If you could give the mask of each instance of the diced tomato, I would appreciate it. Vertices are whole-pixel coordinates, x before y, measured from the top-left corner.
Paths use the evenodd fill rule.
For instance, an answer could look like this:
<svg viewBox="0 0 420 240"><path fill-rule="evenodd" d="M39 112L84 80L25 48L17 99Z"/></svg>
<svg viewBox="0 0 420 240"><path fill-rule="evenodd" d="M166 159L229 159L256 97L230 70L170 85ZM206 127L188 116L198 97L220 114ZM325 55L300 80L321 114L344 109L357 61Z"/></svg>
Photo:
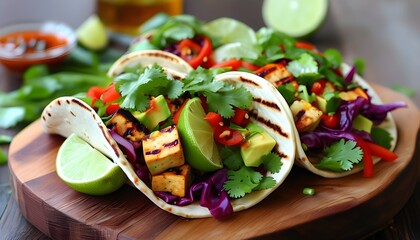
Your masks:
<svg viewBox="0 0 420 240"><path fill-rule="evenodd" d="M101 98L104 102L105 103L111 103L120 98L121 96L117 90L116 90L114 82L107 87L103 93Z"/></svg>
<svg viewBox="0 0 420 240"><path fill-rule="evenodd" d="M245 127L249 122L249 116L248 111L235 107L234 106L235 112L234 116L230 119L231 122L242 127Z"/></svg>
<svg viewBox="0 0 420 240"><path fill-rule="evenodd" d="M311 88L311 92L314 93L319 96L322 95L325 89L326 84L326 80L325 79L321 79L321 80L314 82Z"/></svg>
<svg viewBox="0 0 420 240"><path fill-rule="evenodd" d="M120 107L118 103L113 103L109 105L106 109L106 113L107 115L111 115L117 111Z"/></svg>
<svg viewBox="0 0 420 240"><path fill-rule="evenodd" d="M391 151L381 146L374 143L369 142L365 142L371 153L373 155L381 158L382 160L391 162L392 161L396 160L398 157L398 155Z"/></svg>
<svg viewBox="0 0 420 240"><path fill-rule="evenodd" d="M91 106L93 106L96 101L101 98L101 96L103 93L105 89L97 86L92 86L94 87L90 87L86 94L88 97L92 98L92 101Z"/></svg>
<svg viewBox="0 0 420 240"><path fill-rule="evenodd" d="M321 122L328 127L333 129L337 129L339 127L340 121L340 115L337 113L333 115L325 114L324 113L321 117Z"/></svg>
<svg viewBox="0 0 420 240"><path fill-rule="evenodd" d="M236 59L231 59L226 61L218 63L217 63L210 68L229 68L233 71L238 69L242 66L242 62L240 60Z"/></svg>
<svg viewBox="0 0 420 240"><path fill-rule="evenodd" d="M311 50L311 51L316 49L315 45L314 45L310 43L301 41L297 41L295 44L295 47L299 48L308 49L306 50Z"/></svg>
<svg viewBox="0 0 420 240"><path fill-rule="evenodd" d="M188 62L191 66L191 67L196 68L201 65L207 60L210 55L212 51L212 44L209 38L202 36L202 40L201 44L191 39L187 39L181 40L178 44L176 48L180 53L181 58L182 58Z"/></svg>
<svg viewBox="0 0 420 240"><path fill-rule="evenodd" d="M214 139L221 144L228 146L235 146L239 145L243 143L244 139L243 135L237 130L232 129L227 126L224 125L223 118L218 114L214 112L210 112L206 115L205 119L209 122L213 129Z"/></svg>

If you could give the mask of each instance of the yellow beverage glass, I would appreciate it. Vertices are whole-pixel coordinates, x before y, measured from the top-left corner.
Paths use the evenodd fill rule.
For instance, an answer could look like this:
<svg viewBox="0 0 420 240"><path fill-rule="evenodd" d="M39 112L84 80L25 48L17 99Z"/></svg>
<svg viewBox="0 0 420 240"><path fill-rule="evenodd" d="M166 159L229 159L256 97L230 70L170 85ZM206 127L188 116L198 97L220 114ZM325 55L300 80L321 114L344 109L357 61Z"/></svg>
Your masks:
<svg viewBox="0 0 420 240"><path fill-rule="evenodd" d="M154 16L156 13L163 12L172 15L182 14L183 8L183 0L98 0L97 11L98 15L107 27L113 32L131 35L135 35L139 34L139 28L143 22Z"/></svg>

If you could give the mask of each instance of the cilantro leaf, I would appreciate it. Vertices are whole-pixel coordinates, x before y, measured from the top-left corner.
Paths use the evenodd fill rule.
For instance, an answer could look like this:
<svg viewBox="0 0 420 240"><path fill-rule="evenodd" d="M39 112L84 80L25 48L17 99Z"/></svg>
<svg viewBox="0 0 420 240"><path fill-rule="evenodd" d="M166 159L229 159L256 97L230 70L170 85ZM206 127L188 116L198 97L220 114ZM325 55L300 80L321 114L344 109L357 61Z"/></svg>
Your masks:
<svg viewBox="0 0 420 240"><path fill-rule="evenodd" d="M286 84L282 84L277 87L277 89L285 99L289 105L291 105L295 99L295 87L290 83Z"/></svg>
<svg viewBox="0 0 420 240"><path fill-rule="evenodd" d="M276 182L273 177L269 176L265 177L263 177L259 184L252 190L260 190L269 189L275 186Z"/></svg>
<svg viewBox="0 0 420 240"><path fill-rule="evenodd" d="M334 143L325 149L324 151L326 155L324 156L316 166L317 168L335 171L347 171L352 169L353 165L358 163L362 160L363 152L360 147L356 146L356 142L352 141L345 141L343 138L339 141Z"/></svg>
<svg viewBox="0 0 420 240"><path fill-rule="evenodd" d="M121 107L131 109L142 111L146 110L149 105L149 96L165 95L169 95L169 97L174 98L178 97L182 92L182 82L178 82L166 74L160 66L155 65L145 68L141 71L126 73L119 76L115 79L116 86L122 97Z"/></svg>
<svg viewBox="0 0 420 240"><path fill-rule="evenodd" d="M221 147L220 155L223 160L223 165L225 166L230 170L238 170L244 165L243 162L239 149L238 149L225 146L222 149Z"/></svg>
<svg viewBox="0 0 420 240"><path fill-rule="evenodd" d="M330 64L332 68L337 68L342 64L343 60L343 59L340 52L336 49L332 48L325 50L323 54L326 59L327 59Z"/></svg>
<svg viewBox="0 0 420 240"><path fill-rule="evenodd" d="M266 170L271 172L272 173L277 173L280 171L282 164L281 159L279 155L272 152L271 152L263 156L262 157L262 162Z"/></svg>
<svg viewBox="0 0 420 240"><path fill-rule="evenodd" d="M242 197L246 194L251 192L254 188L258 186L263 177L262 174L250 168L243 166L239 170L235 171L231 170L228 171L228 180L224 184L224 189L226 190L230 197L234 198L238 198Z"/></svg>
<svg viewBox="0 0 420 240"><path fill-rule="evenodd" d="M319 74L318 71L318 67L317 63L313 57L310 54L306 53L302 53L299 57L298 59L290 61L286 67L288 71L292 73L294 77L307 76L315 76Z"/></svg>
<svg viewBox="0 0 420 240"><path fill-rule="evenodd" d="M381 146L386 148L389 149L391 148L391 142L393 139L389 132L384 129L377 127L373 127L371 130L371 137L373 138L374 142Z"/></svg>
<svg viewBox="0 0 420 240"><path fill-rule="evenodd" d="M229 88L225 91L213 92L204 92L203 94L206 96L208 105L209 111L214 111L218 113L225 118L229 118L234 115L234 111L233 106L235 106L242 109L246 109L248 107L252 104L252 97L251 93L247 91L243 86L238 88L230 89Z"/></svg>

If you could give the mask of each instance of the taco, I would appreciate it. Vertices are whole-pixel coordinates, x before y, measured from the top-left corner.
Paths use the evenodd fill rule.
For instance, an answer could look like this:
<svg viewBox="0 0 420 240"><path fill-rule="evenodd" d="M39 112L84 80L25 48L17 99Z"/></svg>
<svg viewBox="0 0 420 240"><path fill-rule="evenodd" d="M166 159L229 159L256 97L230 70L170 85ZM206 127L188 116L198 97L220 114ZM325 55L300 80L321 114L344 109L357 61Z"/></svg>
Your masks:
<svg viewBox="0 0 420 240"><path fill-rule="evenodd" d="M293 126L279 99L276 89L264 79L250 73L238 72L220 73L220 70L206 70L201 68L191 71L185 76L176 71L156 65L127 69L124 65L126 57L133 61L132 56L125 56L110 69L125 69L115 79L114 83L103 91L110 91L119 97L104 103L104 92L100 95L94 94L84 101L73 97L63 97L55 100L46 107L42 115L42 124L48 133L61 135L67 137L74 132L121 167L128 177L132 185L148 197L157 206L173 214L188 218L200 218L212 216L216 218L223 218L235 212L250 208L261 201L281 185L289 173L294 163L296 148ZM196 108L189 115L201 117L199 121L211 130L210 143L213 147L211 167L199 165L193 158L198 156L191 148L200 149L204 147L192 145L185 128L193 128L192 124L185 124L186 112L193 103ZM167 117L158 116L159 120L148 118L157 109L167 109ZM117 105L113 112L99 109ZM176 149L167 157L162 155L168 149ZM195 141L200 141L207 136L201 135ZM184 127L179 126L184 120ZM171 186L168 182L177 183ZM179 88L181 92L175 93Z"/></svg>
<svg viewBox="0 0 420 240"><path fill-rule="evenodd" d="M356 73L356 68L343 63L339 69L335 69L333 79L314 72L316 78L307 82L312 76L297 77L289 71L292 67L289 62L269 64L255 71L256 74L266 79L278 88L278 89L287 100L281 96L280 100L285 108L291 108L288 112L289 118L295 125L294 130L296 137L297 150L295 163L322 177L333 178L343 177L363 171L365 177L372 177L374 173L374 165L381 160L390 161L395 161L399 157L392 152L397 142L397 127L389 111L406 106L402 102L383 104L379 97L370 85Z"/></svg>

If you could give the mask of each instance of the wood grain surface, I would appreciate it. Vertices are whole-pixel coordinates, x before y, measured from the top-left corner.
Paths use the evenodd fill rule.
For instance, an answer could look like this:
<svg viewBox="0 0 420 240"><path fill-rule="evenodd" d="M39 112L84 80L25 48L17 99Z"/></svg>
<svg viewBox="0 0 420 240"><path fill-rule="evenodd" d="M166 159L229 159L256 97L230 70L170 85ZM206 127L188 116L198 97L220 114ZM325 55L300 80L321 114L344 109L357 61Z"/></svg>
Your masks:
<svg viewBox="0 0 420 240"><path fill-rule="evenodd" d="M25 218L45 234L55 239L73 238L78 239L96 239L100 238L115 239L164 239L171 238L214 239L219 237L235 239L244 238L270 238L274 237L308 239L315 237L323 239L352 239L364 236L386 225L401 209L412 194L416 184L418 161L413 160L420 117L419 111L410 100L384 87L373 85L385 102L403 100L409 104L409 108L397 110L393 113L399 132L398 144L395 152L400 156L394 163L382 162L375 166L375 175L372 179L363 178L361 173L338 179L327 179L319 177L296 166L281 187L255 207L235 214L226 220L219 221L212 218L198 219L188 219L169 214L155 206L144 196L133 188L125 186L116 192L103 197L94 197L79 193L70 188L58 178L55 172L55 155L64 138L45 133L38 120L17 134L11 145L9 155L9 165L14 196ZM308 186L316 190L316 196L304 196L301 190Z"/></svg>

